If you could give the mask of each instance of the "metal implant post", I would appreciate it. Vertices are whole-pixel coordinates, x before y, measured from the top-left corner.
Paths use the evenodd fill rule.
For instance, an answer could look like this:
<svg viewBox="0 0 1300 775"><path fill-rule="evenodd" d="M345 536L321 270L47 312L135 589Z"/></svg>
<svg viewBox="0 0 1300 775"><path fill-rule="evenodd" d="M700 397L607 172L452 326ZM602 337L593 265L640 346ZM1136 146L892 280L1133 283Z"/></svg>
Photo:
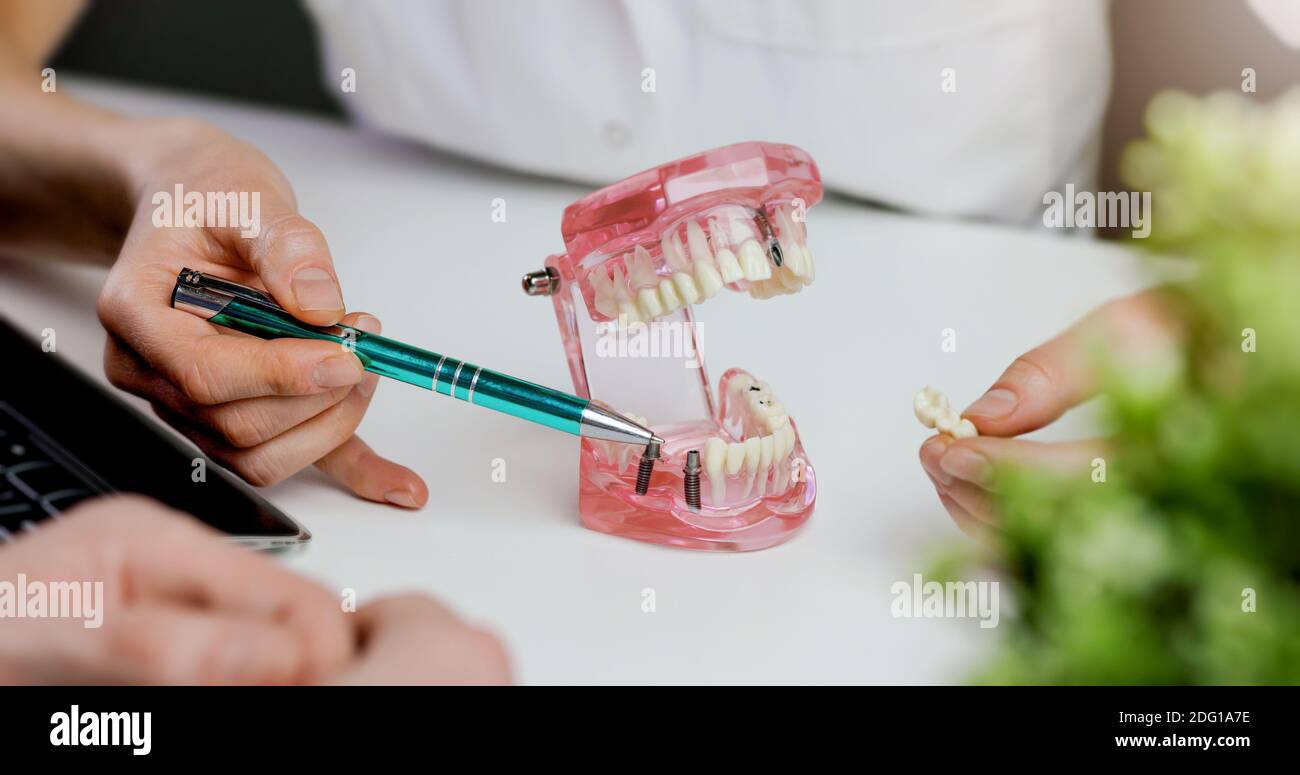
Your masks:
<svg viewBox="0 0 1300 775"><path fill-rule="evenodd" d="M699 450L690 450L687 455L683 483L685 500L690 508L695 511L699 511L701 507L700 492L700 467Z"/></svg>
<svg viewBox="0 0 1300 775"><path fill-rule="evenodd" d="M638 467L635 490L638 495L643 495L647 494L648 489L653 471L654 463L660 456L660 442L653 438L647 445L641 457Z"/></svg>
<svg viewBox="0 0 1300 775"><path fill-rule="evenodd" d="M783 265L783 251L774 234L766 214L761 208L755 211L754 219L759 228L761 234L765 239L767 252L775 266L779 268Z"/></svg>

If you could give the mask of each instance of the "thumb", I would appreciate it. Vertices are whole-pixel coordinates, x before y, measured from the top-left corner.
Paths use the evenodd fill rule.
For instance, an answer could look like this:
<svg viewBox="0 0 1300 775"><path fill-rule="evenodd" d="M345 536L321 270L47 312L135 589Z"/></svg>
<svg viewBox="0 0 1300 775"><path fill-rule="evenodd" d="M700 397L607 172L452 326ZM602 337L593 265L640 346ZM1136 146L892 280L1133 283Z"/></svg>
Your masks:
<svg viewBox="0 0 1300 775"><path fill-rule="evenodd" d="M311 221L292 210L272 210L271 215L264 219L259 234L240 248L244 257L276 300L298 319L313 325L323 326L336 324L344 315L344 302L331 256L323 234Z"/></svg>
<svg viewBox="0 0 1300 775"><path fill-rule="evenodd" d="M1093 396L1097 390L1094 355L1103 351L1121 360L1139 361L1150 357L1153 347L1168 347L1173 323L1157 300L1157 290L1111 301L1097 309L1062 334L1018 357L988 390L962 413L986 436L1014 436L1041 428L1057 419L1069 409Z"/></svg>

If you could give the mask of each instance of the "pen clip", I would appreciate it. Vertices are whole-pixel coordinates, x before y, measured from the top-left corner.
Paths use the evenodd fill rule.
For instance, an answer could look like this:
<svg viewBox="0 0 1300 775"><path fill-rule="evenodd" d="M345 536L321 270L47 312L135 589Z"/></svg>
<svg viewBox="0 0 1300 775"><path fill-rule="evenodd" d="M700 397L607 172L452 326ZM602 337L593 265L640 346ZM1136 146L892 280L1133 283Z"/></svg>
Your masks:
<svg viewBox="0 0 1300 775"><path fill-rule="evenodd" d="M253 288L184 267L178 277L178 284L182 283L196 288L223 293L275 309L281 311L285 311L270 296Z"/></svg>

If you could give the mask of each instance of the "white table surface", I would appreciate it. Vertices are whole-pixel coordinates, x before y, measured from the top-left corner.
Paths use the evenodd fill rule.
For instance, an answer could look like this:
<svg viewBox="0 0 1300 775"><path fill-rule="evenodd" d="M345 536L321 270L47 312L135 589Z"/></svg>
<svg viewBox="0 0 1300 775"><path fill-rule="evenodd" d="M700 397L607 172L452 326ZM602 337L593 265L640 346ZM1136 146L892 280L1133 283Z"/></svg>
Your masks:
<svg viewBox="0 0 1300 775"><path fill-rule="evenodd" d="M1119 247L1001 227L906 217L832 199L811 210L809 226L819 280L800 294L762 302L727 293L705 304L711 377L737 364L768 380L796 419L821 485L816 513L788 544L754 553L718 554L669 549L587 531L576 518L577 439L395 383L381 384L360 432L375 448L420 472L434 493L427 508L414 513L359 501L310 469L263 494L309 527L315 537L307 549L282 561L337 589L352 588L362 600L395 590L426 590L498 632L509 645L519 681L541 683L910 683L960 680L999 634L970 620L893 619L890 585L925 570L935 548L967 540L948 519L915 457L926 432L911 415L911 395L924 384L935 384L960 404L974 399L1011 359L1106 299L1147 283L1133 255ZM378 313L392 335L567 390L571 386L549 302L523 296L517 279L560 248L559 215L585 188L512 175L314 118L189 97L61 78L60 85L87 99L132 114L187 114L205 118L262 147L293 181L303 212L325 230L350 307ZM93 309L103 270L0 261L0 311L33 333L54 326L61 354L102 381L102 333ZM1088 426L1087 412L1075 412L1045 437L1080 435ZM957 352L941 352L940 331L957 330ZM491 201L506 198L508 222L491 221ZM493 483L491 460L507 460L507 482ZM656 611L642 612L642 591L655 591Z"/></svg>

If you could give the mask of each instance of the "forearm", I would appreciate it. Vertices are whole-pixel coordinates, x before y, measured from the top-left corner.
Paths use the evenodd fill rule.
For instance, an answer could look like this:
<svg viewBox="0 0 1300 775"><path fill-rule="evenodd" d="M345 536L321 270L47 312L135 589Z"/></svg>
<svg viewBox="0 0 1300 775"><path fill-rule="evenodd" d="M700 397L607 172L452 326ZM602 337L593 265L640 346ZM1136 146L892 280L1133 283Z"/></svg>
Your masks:
<svg viewBox="0 0 1300 775"><path fill-rule="evenodd" d="M136 192L132 189L142 178L134 148L143 140L128 119L76 101L59 91L44 91L40 63L32 59L30 49L0 32L0 154L0 255L109 261L117 254L134 210Z"/></svg>

